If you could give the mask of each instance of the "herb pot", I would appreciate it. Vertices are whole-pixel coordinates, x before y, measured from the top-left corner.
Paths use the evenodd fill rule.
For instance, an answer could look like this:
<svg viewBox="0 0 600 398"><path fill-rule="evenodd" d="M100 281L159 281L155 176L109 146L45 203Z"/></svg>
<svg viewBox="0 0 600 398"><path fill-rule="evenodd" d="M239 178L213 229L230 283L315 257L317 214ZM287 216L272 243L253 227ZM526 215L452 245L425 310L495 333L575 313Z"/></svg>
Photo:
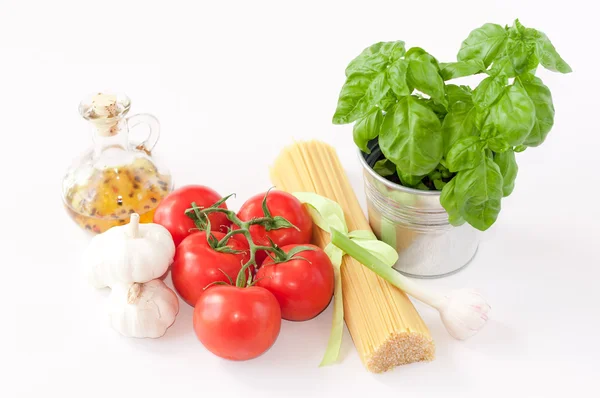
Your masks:
<svg viewBox="0 0 600 398"><path fill-rule="evenodd" d="M424 191L405 187L395 183L377 174L373 169L374 163L383 157L377 143L371 146L371 154L366 154L359 150L359 157L363 166L364 184L367 201L369 223L377 237L397 250L399 258L393 268L409 277L432 278L449 275L466 266L474 256L478 248L480 232L467 223L457 228L448 223L448 214L440 203L440 191Z"/></svg>

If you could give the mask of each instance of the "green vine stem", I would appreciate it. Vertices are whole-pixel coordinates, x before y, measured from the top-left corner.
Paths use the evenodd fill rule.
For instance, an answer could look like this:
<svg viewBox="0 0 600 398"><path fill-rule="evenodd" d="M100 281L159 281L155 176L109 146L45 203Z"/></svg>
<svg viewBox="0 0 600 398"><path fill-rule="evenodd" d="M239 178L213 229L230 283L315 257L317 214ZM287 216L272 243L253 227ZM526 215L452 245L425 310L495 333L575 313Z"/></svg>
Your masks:
<svg viewBox="0 0 600 398"><path fill-rule="evenodd" d="M270 256L279 262L284 261L290 258L276 245L272 241L270 246L257 245L252 238L249 228L254 225L259 225L264 226L267 231L270 230L284 228L298 228L282 217L278 216L273 217L266 207L267 192L263 201L263 209L267 209L264 213L267 216L252 219L248 221L242 221L234 211L224 208L218 207L233 195L229 195L223 198L211 206L206 208L199 208L194 202L190 203L192 207L186 210L185 214L192 219L198 229L206 231L209 244L214 250L229 253L233 253L237 252L227 246L229 239L236 235L243 235L248 242L250 254L250 258L242 267L237 276L235 286L238 287L247 287L253 284L251 271L247 279L246 272L251 266L257 271L258 265L256 262L256 252L262 250L272 253L275 257ZM229 230L224 237L217 241L211 231L210 222L207 216L213 213L222 213L238 228ZM305 250L313 250L309 247L305 247ZM282 256L286 256L285 260Z"/></svg>

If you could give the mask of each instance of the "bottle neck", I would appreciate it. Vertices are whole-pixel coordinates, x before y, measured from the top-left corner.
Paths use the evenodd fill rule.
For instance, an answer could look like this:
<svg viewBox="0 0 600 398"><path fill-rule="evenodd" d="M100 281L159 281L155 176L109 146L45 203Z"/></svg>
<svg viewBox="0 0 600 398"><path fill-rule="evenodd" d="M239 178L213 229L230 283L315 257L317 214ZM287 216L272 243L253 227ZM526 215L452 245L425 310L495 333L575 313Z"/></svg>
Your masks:
<svg viewBox="0 0 600 398"><path fill-rule="evenodd" d="M101 120L91 121L92 125L94 148L94 155L97 157L106 150L111 148L118 149L127 150L128 148L127 130L126 121L123 119L105 119Z"/></svg>

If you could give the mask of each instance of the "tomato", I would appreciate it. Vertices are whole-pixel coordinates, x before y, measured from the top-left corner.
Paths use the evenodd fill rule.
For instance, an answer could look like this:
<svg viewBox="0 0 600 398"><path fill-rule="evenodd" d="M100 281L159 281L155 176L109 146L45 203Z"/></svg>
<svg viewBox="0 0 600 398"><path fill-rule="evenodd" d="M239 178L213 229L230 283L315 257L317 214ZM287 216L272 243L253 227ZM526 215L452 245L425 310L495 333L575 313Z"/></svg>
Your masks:
<svg viewBox="0 0 600 398"><path fill-rule="evenodd" d="M235 250L245 251L237 254L218 252L211 248L207 242L206 231L194 233L185 238L177 247L171 271L173 284L178 294L190 305L194 306L206 287L213 282L218 281L229 282L225 272L235 282L242 265L249 260L249 254L247 242L233 238L229 239L227 246ZM224 238L224 234L220 232L213 232L214 236L218 239Z"/></svg>
<svg viewBox="0 0 600 398"><path fill-rule="evenodd" d="M206 290L195 305L193 316L193 322L195 333L202 344L215 355L229 360L248 360L259 356L269 349L274 343L279 334L281 323L281 312L276 298L267 290L257 286L242 288L229 285L219 285Z"/></svg>
<svg viewBox="0 0 600 398"><path fill-rule="evenodd" d="M256 285L269 290L277 299L280 305L283 319L294 321L304 321L314 318L326 308L331 300L334 289L334 272L332 264L326 253L318 247L313 245L303 245L315 249L302 251L295 255L288 261L276 264L270 257L266 259L256 274ZM299 245L289 245L281 248L286 253Z"/></svg>
<svg viewBox="0 0 600 398"><path fill-rule="evenodd" d="M175 190L160 202L154 214L153 222L164 226L171 234L176 247L187 236L194 232L195 225L193 221L185 214L185 210L192 208L191 203L195 202L198 207L208 207L212 205L222 198L217 192L205 186L197 185L188 185ZM214 213L209 215L209 219L211 223L211 230L216 231L226 232L231 223L224 213ZM225 203L218 207L227 208Z"/></svg>
<svg viewBox="0 0 600 398"><path fill-rule="evenodd" d="M291 194L281 191L272 191L268 193L267 202L267 207L272 216L281 216L297 227L299 229L289 228L285 228L266 231L264 226L258 225L253 225L249 228L251 236L256 245L270 246L269 238L279 246L283 246L296 243L301 244L306 243L310 243L312 235L313 222L309 213L305 206L296 198ZM265 192L252 197L242 205L237 215L242 221L247 221L265 216L262 207ZM256 261L260 265L267 256L266 252L259 250L256 254Z"/></svg>

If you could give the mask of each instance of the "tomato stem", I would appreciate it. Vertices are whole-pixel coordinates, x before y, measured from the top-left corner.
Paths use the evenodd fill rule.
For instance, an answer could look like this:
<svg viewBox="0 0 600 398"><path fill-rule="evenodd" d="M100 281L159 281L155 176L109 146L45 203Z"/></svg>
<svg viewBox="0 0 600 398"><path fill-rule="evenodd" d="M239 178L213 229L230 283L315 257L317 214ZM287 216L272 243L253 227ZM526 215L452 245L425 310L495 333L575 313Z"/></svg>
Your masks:
<svg viewBox="0 0 600 398"><path fill-rule="evenodd" d="M224 208L218 207L234 194L231 194L221 199L210 207L204 208L199 208L195 203L191 203L192 208L185 210L185 214L192 218L199 229L206 231L210 246L215 250L219 251L226 246L231 237L235 235L243 235L246 239L249 245L250 259L243 265L236 278L236 287L248 287L253 285L253 273L249 272L248 279L245 272L252 266L256 272L258 265L256 262L256 252L261 250L275 253L277 258L282 250L271 241L271 246L258 245L254 242L250 233L249 228L254 225L262 225L267 231L275 229L286 228L298 228L283 217L277 216L272 216L268 209L264 212L266 216L245 221L242 221L234 211ZM237 228L227 232L224 237L217 241L212 234L210 228L210 222L207 216L212 213L223 213ZM266 208L266 199L269 192L267 192L263 201L263 208Z"/></svg>

